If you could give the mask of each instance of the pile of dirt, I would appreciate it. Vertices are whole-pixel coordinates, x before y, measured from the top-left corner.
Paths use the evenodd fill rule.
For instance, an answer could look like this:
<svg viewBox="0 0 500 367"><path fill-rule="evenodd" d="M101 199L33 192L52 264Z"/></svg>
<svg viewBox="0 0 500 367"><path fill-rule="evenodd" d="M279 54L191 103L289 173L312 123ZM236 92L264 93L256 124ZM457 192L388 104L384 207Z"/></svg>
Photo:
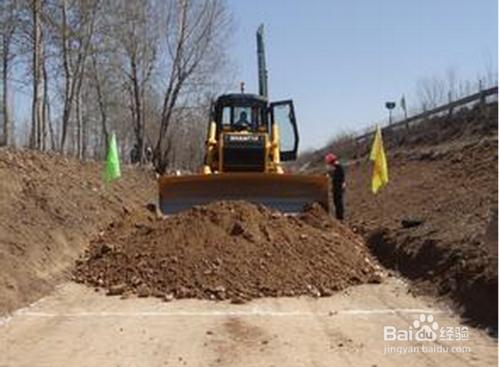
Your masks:
<svg viewBox="0 0 500 367"><path fill-rule="evenodd" d="M141 205L147 200L153 198L155 193L154 175L148 171L124 168L122 180L106 185L102 179L102 164L95 162L84 163L55 154L2 148L0 152L0 313L7 312L32 301L51 291L56 283L69 275L68 271L93 236L114 220Z"/></svg>
<svg viewBox="0 0 500 367"><path fill-rule="evenodd" d="M196 207L186 212L165 219L157 218L154 214L135 213L112 225L97 239L92 243L84 259L78 260L74 276L75 281L106 288L110 295L134 293L140 296L154 295L168 300L176 298L230 299L234 302L243 302L254 297L308 295L325 296L351 285L367 282L381 282L381 274L358 236L342 225L332 219L318 206L313 206L299 216L287 216L264 207L242 202L219 202L204 206Z"/></svg>

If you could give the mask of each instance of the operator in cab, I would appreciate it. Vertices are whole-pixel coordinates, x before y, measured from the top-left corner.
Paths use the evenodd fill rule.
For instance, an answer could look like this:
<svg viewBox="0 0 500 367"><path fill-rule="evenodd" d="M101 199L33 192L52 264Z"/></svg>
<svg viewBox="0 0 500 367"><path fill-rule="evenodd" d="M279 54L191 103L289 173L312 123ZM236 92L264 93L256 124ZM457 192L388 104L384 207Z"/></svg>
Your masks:
<svg viewBox="0 0 500 367"><path fill-rule="evenodd" d="M236 121L235 126L235 128L239 130L248 129L250 128L250 123L248 120L248 116L246 111L242 111L240 114L238 121Z"/></svg>

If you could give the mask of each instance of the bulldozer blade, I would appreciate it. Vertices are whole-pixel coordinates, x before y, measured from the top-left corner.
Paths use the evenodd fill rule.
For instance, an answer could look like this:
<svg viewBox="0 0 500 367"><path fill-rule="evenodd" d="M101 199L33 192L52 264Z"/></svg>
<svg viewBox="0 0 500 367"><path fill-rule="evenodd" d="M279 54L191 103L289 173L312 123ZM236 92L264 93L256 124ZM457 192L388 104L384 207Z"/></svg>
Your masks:
<svg viewBox="0 0 500 367"><path fill-rule="evenodd" d="M254 173L224 173L219 174L176 176L162 176L159 180L159 205L163 214L174 214L191 208L197 205L204 205L216 201L230 201L241 200L264 205L288 213L297 213L302 211L306 205L317 202L330 212L330 182L327 175L305 175Z"/></svg>

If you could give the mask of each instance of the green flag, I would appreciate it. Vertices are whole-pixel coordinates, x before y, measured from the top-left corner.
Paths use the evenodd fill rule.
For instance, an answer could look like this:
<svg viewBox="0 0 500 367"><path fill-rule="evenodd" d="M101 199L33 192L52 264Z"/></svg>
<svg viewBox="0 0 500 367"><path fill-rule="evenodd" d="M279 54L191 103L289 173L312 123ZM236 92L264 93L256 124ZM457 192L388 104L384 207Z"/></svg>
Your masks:
<svg viewBox="0 0 500 367"><path fill-rule="evenodd" d="M110 139L108 148L106 165L105 170L105 179L108 183L121 177L119 157L116 140L115 134L113 133Z"/></svg>

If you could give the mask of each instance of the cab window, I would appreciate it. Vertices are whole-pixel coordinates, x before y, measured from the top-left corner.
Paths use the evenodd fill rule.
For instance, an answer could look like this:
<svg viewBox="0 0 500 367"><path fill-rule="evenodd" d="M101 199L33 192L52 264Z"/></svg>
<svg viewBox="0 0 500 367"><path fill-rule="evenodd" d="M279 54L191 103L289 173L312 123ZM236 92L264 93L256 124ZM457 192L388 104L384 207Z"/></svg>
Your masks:
<svg viewBox="0 0 500 367"><path fill-rule="evenodd" d="M231 107L225 107L223 108L222 117L222 125L225 126L230 126L231 124Z"/></svg>
<svg viewBox="0 0 500 367"><path fill-rule="evenodd" d="M290 99L285 101L282 101L271 103L270 108L273 123L278 125L280 138L280 156L282 161L288 161L296 159L298 147L298 134L295 117L293 106L293 103Z"/></svg>
<svg viewBox="0 0 500 367"><path fill-rule="evenodd" d="M265 116L266 111L258 107L238 106L230 107L232 106L227 106L222 109L222 127L226 129L237 128L242 128L249 129L255 131L261 127L265 127Z"/></svg>

